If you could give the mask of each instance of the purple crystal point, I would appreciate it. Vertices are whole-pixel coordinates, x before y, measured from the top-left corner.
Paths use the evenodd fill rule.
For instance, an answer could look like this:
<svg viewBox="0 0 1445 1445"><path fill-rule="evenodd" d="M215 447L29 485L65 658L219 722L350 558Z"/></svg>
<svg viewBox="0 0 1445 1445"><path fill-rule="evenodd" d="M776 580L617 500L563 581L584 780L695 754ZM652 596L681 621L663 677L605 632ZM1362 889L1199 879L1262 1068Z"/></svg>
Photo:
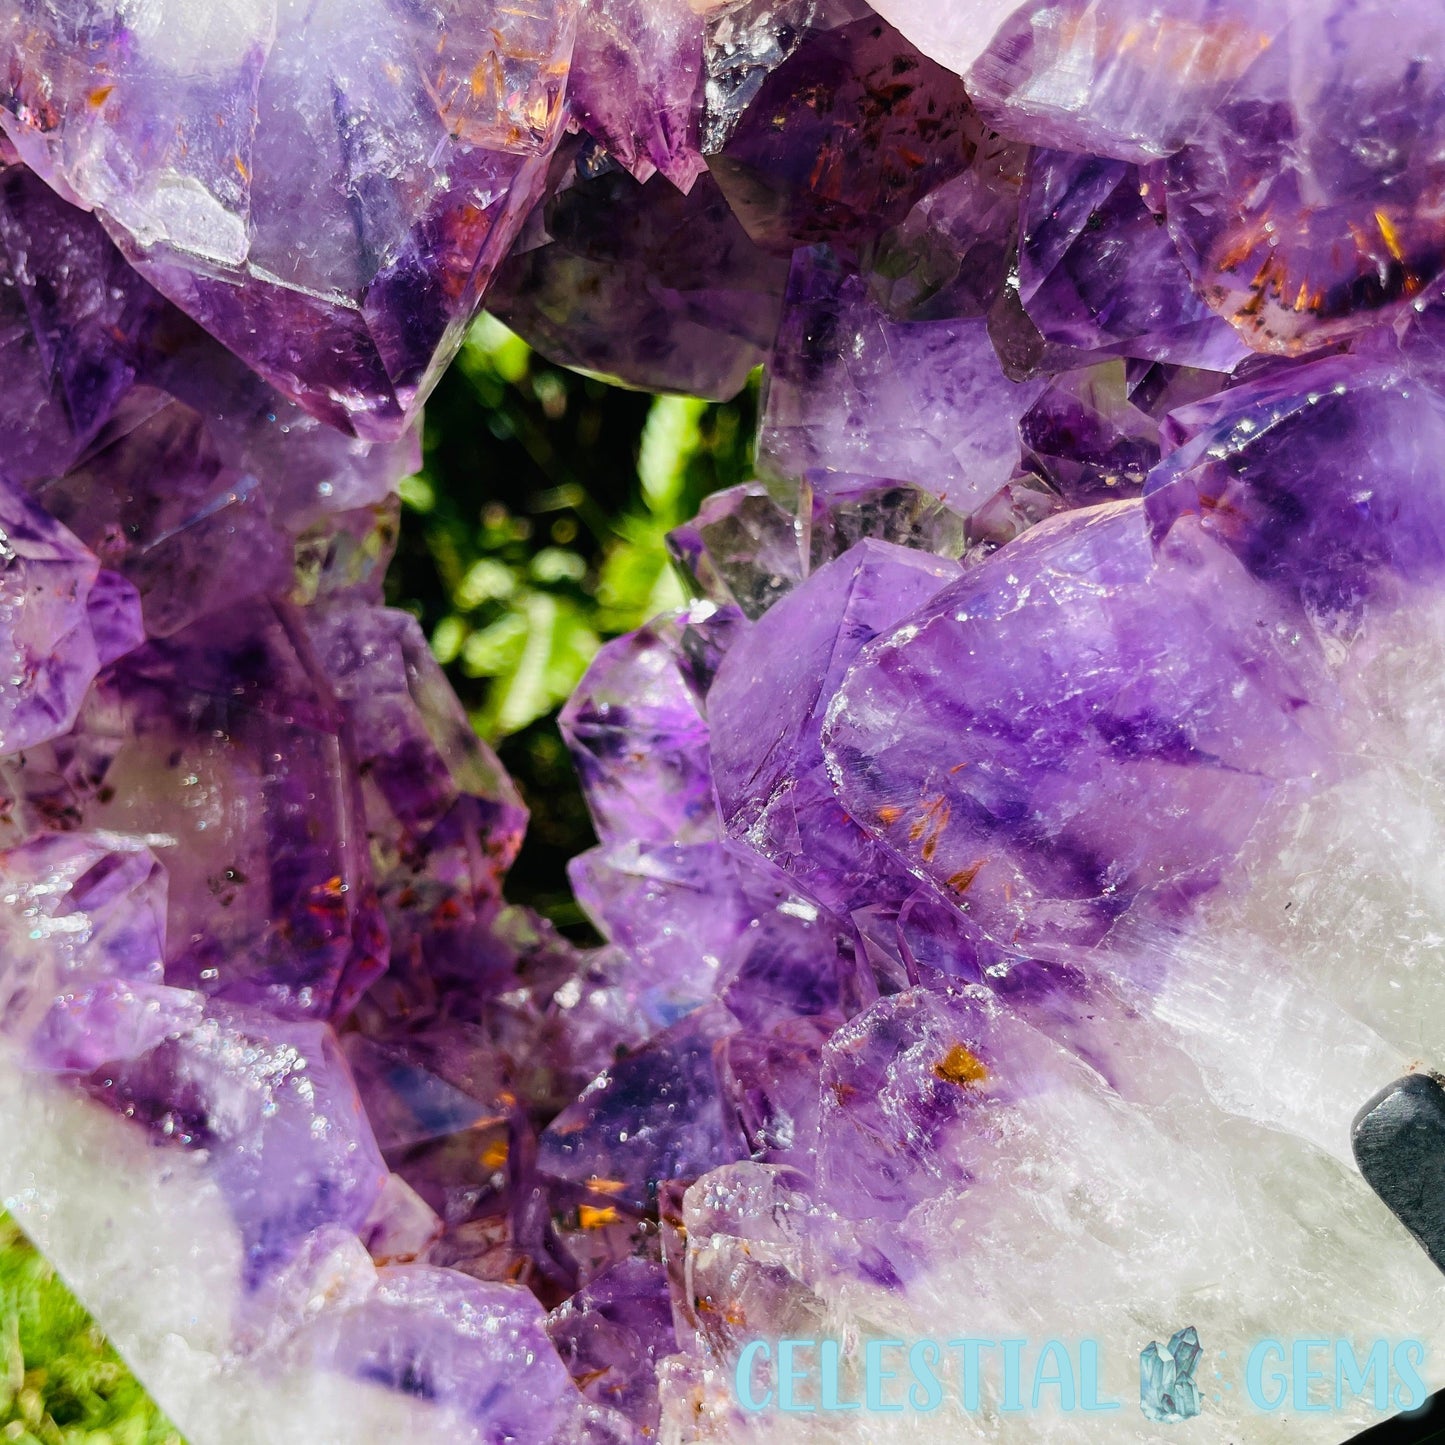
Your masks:
<svg viewBox="0 0 1445 1445"><path fill-rule="evenodd" d="M23 158L63 194L97 213L146 278L286 393L314 412L370 436L397 436L454 350L484 286L540 189L559 127L576 10L562 0L467 12L452 5L434 13L375 4L360 25L354 7L333 2L293 11L248 2L203 25L178 14L152 29L117 11L78 29L63 11L27 0L0 28L8 81L0 90L4 123Z"/></svg>
<svg viewBox="0 0 1445 1445"><path fill-rule="evenodd" d="M377 504L327 513L295 536L291 585L288 591L289 599L305 607L321 599L347 597L379 604L383 597L384 579L399 540L401 504L399 496L393 494Z"/></svg>
<svg viewBox="0 0 1445 1445"><path fill-rule="evenodd" d="M288 1362L334 1371L432 1402L467 1439L513 1440L519 1445L551 1445L568 1437L583 1404L547 1334L544 1312L531 1295L519 1286L473 1280L453 1270L414 1265L379 1269L373 1290L349 1308L325 1311L287 1347Z"/></svg>
<svg viewBox="0 0 1445 1445"><path fill-rule="evenodd" d="M1146 475L1160 458L1159 426L1154 417L1133 402L1126 365L1118 360L1057 376L1019 424L1026 465L1050 484L1070 505L1079 506L1140 494Z"/></svg>
<svg viewBox="0 0 1445 1445"><path fill-rule="evenodd" d="M1028 0L1004 21L967 73L968 93L986 121L1001 132L1034 144L1138 163L1171 154L1193 135L1285 25L1287 6L1267 9L1232 0Z"/></svg>
<svg viewBox="0 0 1445 1445"><path fill-rule="evenodd" d="M142 333L163 302L125 263L98 224L69 207L27 169L14 165L0 168L0 350L8 380L0 404L0 441L4 444L3 474L25 485L70 466L109 417L136 377Z"/></svg>
<svg viewBox="0 0 1445 1445"><path fill-rule="evenodd" d="M654 1028L664 1027L716 997L727 960L754 916L735 876L741 865L719 844L640 846L635 843L596 848L578 856L568 867L577 900L604 936L627 952L627 986L641 1015Z"/></svg>
<svg viewBox="0 0 1445 1445"><path fill-rule="evenodd" d="M351 1033L342 1040L383 1158L451 1231L480 1220L506 1220L516 1186L518 1130L524 1128L509 1062L494 1048L486 1030L473 1025L439 1025L400 1033L392 1040L373 1040Z"/></svg>
<svg viewBox="0 0 1445 1445"><path fill-rule="evenodd" d="M667 547L693 589L721 606L736 605L748 619L756 619L805 576L809 561L809 516L783 503L766 483L752 482L728 488L705 499L696 517L669 534Z"/></svg>
<svg viewBox="0 0 1445 1445"><path fill-rule="evenodd" d="M708 603L700 603L688 612L658 619L639 631L604 645L559 717L559 724L579 773L597 834L606 842L700 842L718 835L709 764L707 725L702 716L702 701L685 653L689 634L728 626L727 616Z"/></svg>
<svg viewBox="0 0 1445 1445"><path fill-rule="evenodd" d="M810 567L814 570L848 551L867 537L949 558L961 557L967 545L966 520L936 497L917 488L879 479L816 471L808 476L812 498L810 534Z"/></svg>
<svg viewBox="0 0 1445 1445"><path fill-rule="evenodd" d="M166 302L126 264L97 221L65 204L28 172L12 166L0 186L0 297L9 308L0 341L17 382L8 394L16 416L0 409L0 436L6 443L5 469L141 593L145 619L153 636L173 633L205 613L256 592L287 590L300 537L331 527L334 514L378 505L420 458L414 430L392 445L372 445L344 436L289 403Z"/></svg>
<svg viewBox="0 0 1445 1445"><path fill-rule="evenodd" d="M795 258L778 342L766 380L759 438L759 467L796 479L815 469L893 478L926 490L965 514L1007 482L1019 463L1018 421L1041 392L1042 382L1013 383L1005 377L983 318L897 323L870 300L864 279L844 273L826 252L800 249Z"/></svg>
<svg viewBox="0 0 1445 1445"><path fill-rule="evenodd" d="M970 167L924 196L899 225L884 233L865 253L870 291L896 319L930 320L986 315L1007 280L1018 235L1020 197L1029 148L985 130Z"/></svg>
<svg viewBox="0 0 1445 1445"><path fill-rule="evenodd" d="M140 597L134 586L117 573L102 569L98 574L87 600L88 618L95 642L99 662L103 668L143 644L145 640Z"/></svg>
<svg viewBox="0 0 1445 1445"><path fill-rule="evenodd" d="M1149 516L1161 532L1187 514L1236 553L1252 573L1302 597L1311 615L1324 626L1353 636L1371 599L1385 600L1400 582L1421 584L1439 579L1445 564L1445 398L1394 363L1338 356L1278 372L1189 408L1187 440L1150 475L1146 492Z"/></svg>
<svg viewBox="0 0 1445 1445"><path fill-rule="evenodd" d="M660 177L642 185L615 169L593 180L576 180L547 204L544 213L548 242L510 257L487 300L490 309L544 354L563 364L618 378L629 386L725 399L737 394L773 343L788 263L759 249L740 225L711 176L701 175L685 196Z"/></svg>
<svg viewBox="0 0 1445 1445"><path fill-rule="evenodd" d="M0 932L5 965L0 973L0 1031L24 1044L28 1061L36 1067L58 1072L86 1073L106 1062L133 1059L200 1019L200 1001L195 996L163 986L166 879L152 852L138 841L101 833L48 834L0 854Z"/></svg>
<svg viewBox="0 0 1445 1445"><path fill-rule="evenodd" d="M153 636L170 636L205 614L251 595L283 592L291 577L293 545L273 520L269 501L257 478L225 467L199 413L171 399L145 420L67 474L36 487L36 496L53 515L75 529L106 565L121 573L139 589L147 631Z"/></svg>
<svg viewBox="0 0 1445 1445"><path fill-rule="evenodd" d="M693 1013L599 1076L580 1098L554 1120L539 1140L538 1167L547 1175L582 1186L603 1205L615 1204L641 1215L655 1208L658 1183L671 1179L689 1179L746 1154L746 1145L726 1105L718 1075L717 1046L738 1027L726 1009L714 1005Z"/></svg>
<svg viewBox="0 0 1445 1445"><path fill-rule="evenodd" d="M819 1168L824 1197L833 1207L854 1218L899 1220L913 1206L945 1190L961 1188L969 1179L969 1135L983 1132L971 1117L983 1113L1012 1071L982 1024L990 1015L984 990L963 998L916 990L883 999L835 1035L823 1052Z"/></svg>
<svg viewBox="0 0 1445 1445"><path fill-rule="evenodd" d="M1162 216L1162 187L1156 175L1147 182L1138 167L1122 162L1035 148L1030 157L1022 204L1018 291L1025 310L1046 340L1085 351L1146 358L1227 373L1250 353L1242 341L1195 296Z"/></svg>
<svg viewBox="0 0 1445 1445"><path fill-rule="evenodd" d="M619 1261L550 1314L547 1325L550 1338L585 1398L625 1414L646 1439L656 1434L659 1413L656 1368L661 1359L677 1350L666 1275L658 1261L636 1258Z"/></svg>
<svg viewBox="0 0 1445 1445"><path fill-rule="evenodd" d="M92 615L87 604L99 572L97 561L75 536L12 485L0 480L0 755L19 752L65 733L70 727L100 664L94 625L108 622L103 608Z"/></svg>
<svg viewBox="0 0 1445 1445"><path fill-rule="evenodd" d="M314 661L289 608L245 603L129 654L101 678L77 724L76 744L89 759L72 802L84 824L150 838L170 877L167 978L170 983L285 1012L324 1014L334 1007L342 973L384 953L369 882L364 831L336 708L313 671Z"/></svg>
<svg viewBox="0 0 1445 1445"><path fill-rule="evenodd" d="M431 845L464 842L473 863L473 898L499 896L501 879L516 856L527 821L526 807L492 751L475 733L412 616L349 598L312 609L306 616L309 639L332 692L340 703L365 781L367 823L373 845L391 867L425 872Z"/></svg>
<svg viewBox="0 0 1445 1445"><path fill-rule="evenodd" d="M852 946L839 922L793 888L790 880L747 849L715 843L638 849L635 845L593 850L576 860L570 872L579 901L607 938L626 949L630 962L625 984L639 1012L657 1027L668 1024L718 995L744 1024L757 1027L796 1016L828 1015L838 1021L857 1008L865 986L858 975Z"/></svg>
<svg viewBox="0 0 1445 1445"><path fill-rule="evenodd" d="M704 34L703 18L686 0L582 0L568 89L568 106L578 125L604 145L611 156L642 182L658 171L685 193L706 169L699 151Z"/></svg>
<svg viewBox="0 0 1445 1445"><path fill-rule="evenodd" d="M916 200L970 163L981 131L959 78L928 59L884 20L871 14L837 28L812 30L765 77L707 164L747 230L759 244L786 256L797 246L833 241L852 245L902 220Z"/></svg>
<svg viewBox="0 0 1445 1445"><path fill-rule="evenodd" d="M745 1031L731 1037L724 1046L723 1062L725 1082L754 1156L778 1163L788 1163L811 1175L817 1156L820 1102L818 1082L823 1048L835 1030L835 1020L799 1017L785 1020L766 1032Z"/></svg>
<svg viewBox="0 0 1445 1445"><path fill-rule="evenodd" d="M961 575L959 563L867 539L819 571L765 614L732 648L722 663L710 701L713 776L722 817L728 832L787 869L815 899L845 915L879 887L879 876L898 872L896 865L842 810L827 777L819 739L826 709L859 649L925 603Z"/></svg>
<svg viewBox="0 0 1445 1445"><path fill-rule="evenodd" d="M93 1096L146 1127L155 1142L205 1150L215 1178L241 1230L246 1249L246 1278L253 1287L295 1254L309 1233L328 1224L359 1232L380 1195L387 1175L338 1043L327 1025L304 1021L283 1022L260 1010L213 1002L201 1023L132 1060L104 1067L91 1074L86 1085Z"/></svg>
<svg viewBox="0 0 1445 1445"><path fill-rule="evenodd" d="M1200 294L1257 350L1294 355L1363 329L1392 314L1445 270L1445 245L1441 244L1441 144L1445 134L1445 22L1429 8L1401 23L1397 11L1378 0L1367 3L1285 6L1290 22L1164 168L1169 224Z"/></svg>
<svg viewBox="0 0 1445 1445"><path fill-rule="evenodd" d="M1187 518L1152 548L1141 503L1123 502L1057 517L1001 550L860 656L829 710L823 749L847 812L954 900L986 935L1006 947L1046 942L1094 943L1142 895L1172 910L1218 880L1264 803L1281 786L1327 767L1330 697L1320 658L1300 635L1301 618L1256 584L1228 552Z"/></svg>

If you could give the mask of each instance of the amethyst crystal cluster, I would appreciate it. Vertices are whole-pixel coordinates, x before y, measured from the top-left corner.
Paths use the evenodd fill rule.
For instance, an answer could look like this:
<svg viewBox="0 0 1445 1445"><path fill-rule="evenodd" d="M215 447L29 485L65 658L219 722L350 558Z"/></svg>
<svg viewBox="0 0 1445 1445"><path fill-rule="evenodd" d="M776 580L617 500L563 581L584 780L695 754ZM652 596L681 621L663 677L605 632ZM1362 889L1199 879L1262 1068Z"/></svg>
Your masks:
<svg viewBox="0 0 1445 1445"><path fill-rule="evenodd" d="M733 1373L747 1341L1085 1334L1132 1351L1190 1321L1202 1339L1439 1330L1433 1272L1349 1166L1348 1120L1371 1091L1439 1055L1445 666L1445 16L1366 0L965 0L523 0L519 3L17 0L0 19L0 1031L16 1056L198 1171L236 1248L224 1357L359 1382L416 1404L421 1438L552 1443L781 1437L808 1422L743 1411ZM571 865L574 889L606 943L580 950L502 896L527 810L450 693L413 619L380 605L421 403L481 303L554 359L640 387L727 398L764 367L757 481L714 496L671 543L697 601L602 649L561 719L601 841ZM1151 1439L1138 1416L1012 1418L985 1387L983 1403L911 1438ZM1338 1439L1342 1420L1285 1415L1230 1438Z"/></svg>

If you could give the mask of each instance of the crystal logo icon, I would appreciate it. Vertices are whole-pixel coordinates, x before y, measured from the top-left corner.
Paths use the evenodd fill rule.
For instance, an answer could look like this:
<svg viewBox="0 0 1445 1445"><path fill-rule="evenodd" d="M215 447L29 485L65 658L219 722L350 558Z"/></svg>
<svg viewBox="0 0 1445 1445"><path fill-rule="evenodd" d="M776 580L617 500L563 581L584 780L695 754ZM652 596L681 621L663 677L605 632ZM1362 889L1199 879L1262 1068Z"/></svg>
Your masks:
<svg viewBox="0 0 1445 1445"><path fill-rule="evenodd" d="M1193 1374L1203 1353L1196 1329L1191 1325L1174 1333L1166 1347L1153 1340L1140 1354L1140 1408L1149 1419L1162 1423L1174 1423L1197 1416L1201 1410L1201 1396Z"/></svg>

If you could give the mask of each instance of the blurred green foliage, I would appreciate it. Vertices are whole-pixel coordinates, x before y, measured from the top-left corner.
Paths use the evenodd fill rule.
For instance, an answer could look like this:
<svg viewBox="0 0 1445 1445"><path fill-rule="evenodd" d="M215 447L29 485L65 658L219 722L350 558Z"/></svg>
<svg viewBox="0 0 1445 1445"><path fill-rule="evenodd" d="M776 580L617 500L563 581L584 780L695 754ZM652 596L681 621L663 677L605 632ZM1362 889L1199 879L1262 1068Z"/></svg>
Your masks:
<svg viewBox="0 0 1445 1445"><path fill-rule="evenodd" d="M602 641L631 630L684 598L666 557L665 534L694 513L707 493L750 478L757 388L724 405L637 393L554 366L496 320L484 314L427 406L423 471L404 486L401 543L387 582L390 602L416 612L478 731L496 746L533 812L527 842L510 878L509 897L539 909L578 938L588 934L565 883L564 863L594 840L554 718Z"/></svg>
<svg viewBox="0 0 1445 1445"><path fill-rule="evenodd" d="M180 1445L181 1437L165 1419L46 1261L32 1248L9 1218L0 1212L0 1440L9 1445Z"/></svg>

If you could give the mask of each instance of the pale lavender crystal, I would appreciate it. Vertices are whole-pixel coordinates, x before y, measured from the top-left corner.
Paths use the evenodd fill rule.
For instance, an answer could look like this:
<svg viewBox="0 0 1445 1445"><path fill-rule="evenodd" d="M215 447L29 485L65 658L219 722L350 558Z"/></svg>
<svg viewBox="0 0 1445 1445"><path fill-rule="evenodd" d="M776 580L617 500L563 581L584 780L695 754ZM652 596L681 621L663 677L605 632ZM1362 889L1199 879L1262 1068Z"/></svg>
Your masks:
<svg viewBox="0 0 1445 1445"><path fill-rule="evenodd" d="M139 841L105 833L46 834L0 855L0 1031L20 1043L31 1066L58 1072L85 1073L105 1062L133 1059L200 1019L200 998L164 985L166 879L152 852Z"/></svg>
<svg viewBox="0 0 1445 1445"><path fill-rule="evenodd" d="M206 1150L209 1166L241 1231L246 1251L245 1278L254 1287L295 1254L309 1233L327 1224L359 1231L379 1197L387 1175L340 1048L329 1026L311 1021L283 1022L263 1010L212 1002L202 1022L136 1058L96 1070L85 1083L92 1096L145 1127L155 1143Z"/></svg>
<svg viewBox="0 0 1445 1445"><path fill-rule="evenodd" d="M1289 6L1262 8L1238 0L1028 0L1001 24L988 46L967 71L969 94L985 120L1001 132L1036 144L1140 163L1171 154L1187 141L1283 27Z"/></svg>
<svg viewBox="0 0 1445 1445"><path fill-rule="evenodd" d="M842 1265L879 1284L907 1282L938 1251L940 1204L956 1219L986 1228L994 1211L1032 1207L1017 1194L1030 1192L1028 1152L1029 1111L1054 1109L1065 1117L1104 1082L1087 1062L1071 1057L991 988L971 983L943 993L918 987L881 1000L834 1035L823 1051L817 1196L850 1223L831 1245Z"/></svg>
<svg viewBox="0 0 1445 1445"><path fill-rule="evenodd" d="M1036 148L1030 155L1022 202L1018 268L1019 295L1026 312L1047 341L1091 352L1145 358L1227 373L1250 354L1247 347L1192 291L1179 254L1164 223L1160 178L1127 163Z"/></svg>
<svg viewBox="0 0 1445 1445"><path fill-rule="evenodd" d="M685 613L659 619L639 631L604 645L559 717L559 725L576 765L597 833L605 842L699 842L718 835L709 768L707 726L703 719L701 696L706 689L688 660L689 644L704 643L706 633L725 633L741 620L705 602Z"/></svg>
<svg viewBox="0 0 1445 1445"><path fill-rule="evenodd" d="M850 815L964 908L978 928L1001 945L1022 947L1096 942L1136 899L1171 914L1220 878L1268 797L1329 767L1332 696L1322 658L1300 629L1304 618L1261 586L1192 519L1184 519L1153 547L1141 502L1122 502L1056 517L994 555L858 658L829 712L824 744L830 774Z"/></svg>
<svg viewBox="0 0 1445 1445"><path fill-rule="evenodd" d="M658 171L682 191L688 191L706 167L699 150L704 37L704 19L686 0L580 0L576 45L568 85L568 107L576 123L605 146L610 155L642 182Z"/></svg>
<svg viewBox="0 0 1445 1445"><path fill-rule="evenodd" d="M879 0L874 7L926 54L960 75L966 75L973 63L986 48L997 27L1018 9L1018 0L954 0L948 5L938 5L929 0Z"/></svg>
<svg viewBox="0 0 1445 1445"><path fill-rule="evenodd" d="M442 1224L436 1214L417 1193L396 1173L389 1175L375 1204L360 1228L359 1236L373 1260L380 1265L425 1262L442 1231Z"/></svg>
<svg viewBox="0 0 1445 1445"><path fill-rule="evenodd" d="M1025 1088L1016 1053L1003 1057L989 1025L1000 1010L981 988L951 997L919 988L880 1001L835 1035L822 1053L819 1176L824 1199L847 1216L869 1220L900 1220L910 1207L970 1181L970 1137L987 1133L980 1120L1002 1088Z"/></svg>
<svg viewBox="0 0 1445 1445"><path fill-rule="evenodd" d="M629 961L629 984L639 1013L654 1028L664 1027L716 997L732 953L754 916L736 876L744 867L718 843L643 845L633 842L588 850L569 863L568 876L577 900L605 938L626 950Z"/></svg>
<svg viewBox="0 0 1445 1445"><path fill-rule="evenodd" d="M19 489L0 478L0 755L17 753L67 732L101 663L93 623L106 621L102 612L93 620L87 602L100 570L96 559L69 530L39 508Z"/></svg>
<svg viewBox="0 0 1445 1445"><path fill-rule="evenodd" d="M960 577L959 563L867 539L819 571L770 610L728 651L709 699L713 776L722 818L729 833L781 865L820 903L846 913L898 866L841 808L826 774L819 738L825 714L850 664L867 641L888 630Z"/></svg>
<svg viewBox="0 0 1445 1445"><path fill-rule="evenodd" d="M1445 138L1445 19L1432 7L1413 7L1406 15L1381 0L1286 7L1289 24L1163 170L1170 226L1200 294L1257 350L1294 355L1357 332L1396 312L1444 270L1440 150Z"/></svg>
<svg viewBox="0 0 1445 1445"><path fill-rule="evenodd" d="M589 851L575 860L569 872L579 901L605 936L628 951L628 985L639 1013L657 1028L720 996L745 1025L761 1028L784 1018L826 1016L840 1022L872 994L842 923L793 887L792 880L745 848L710 842L691 846L638 848L635 844Z"/></svg>
<svg viewBox="0 0 1445 1445"><path fill-rule="evenodd" d="M674 1303L679 1339L704 1358L735 1359L741 1346L777 1322L791 1338L825 1337L829 1316L825 1305L806 1284L805 1250L816 1209L806 1192L807 1180L791 1168L747 1162L718 1169L684 1193L674 1227L686 1237L688 1258L684 1285ZM731 1391L723 1406L737 1411L738 1423L744 1418Z"/></svg>
<svg viewBox="0 0 1445 1445"><path fill-rule="evenodd" d="M572 1439L584 1406L547 1334L545 1314L532 1296L520 1286L477 1281L451 1270L415 1265L379 1269L374 1290L347 1308L325 1312L286 1347L288 1362L342 1373L433 1402L460 1425L484 1429L486 1438L526 1445L550 1445Z"/></svg>
<svg viewBox="0 0 1445 1445"><path fill-rule="evenodd" d="M796 246L829 241L852 245L902 220L915 201L970 163L981 131L960 80L926 57L884 20L872 14L832 29L813 29L767 74L707 164L747 231L761 245L787 256Z"/></svg>
<svg viewBox="0 0 1445 1445"><path fill-rule="evenodd" d="M642 185L614 168L594 179L578 179L548 202L543 215L548 240L509 258L488 298L488 307L544 354L561 363L617 378L631 386L725 399L739 392L772 345L787 274L787 261L766 254L749 239L710 175L700 175L685 196L661 176Z"/></svg>
<svg viewBox="0 0 1445 1445"><path fill-rule="evenodd" d="M766 379L759 442L759 467L795 479L814 469L887 477L925 489L959 512L969 512L1009 479L1019 462L1018 420L1042 391L1042 382L1015 383L1005 377L984 319L894 322L869 298L865 281L842 270L826 252L800 249L795 258L779 338Z"/></svg>
<svg viewBox="0 0 1445 1445"><path fill-rule="evenodd" d="M362 13L338 0L294 10L248 0L215 17L175 5L150 29L123 9L27 0L0 23L0 52L8 79L0 91L4 124L22 157L67 197L96 210L133 262L174 301L306 408L370 436L397 436L454 350L484 286L539 192L559 129L575 20L571 0L425 12L378 2Z"/></svg>

